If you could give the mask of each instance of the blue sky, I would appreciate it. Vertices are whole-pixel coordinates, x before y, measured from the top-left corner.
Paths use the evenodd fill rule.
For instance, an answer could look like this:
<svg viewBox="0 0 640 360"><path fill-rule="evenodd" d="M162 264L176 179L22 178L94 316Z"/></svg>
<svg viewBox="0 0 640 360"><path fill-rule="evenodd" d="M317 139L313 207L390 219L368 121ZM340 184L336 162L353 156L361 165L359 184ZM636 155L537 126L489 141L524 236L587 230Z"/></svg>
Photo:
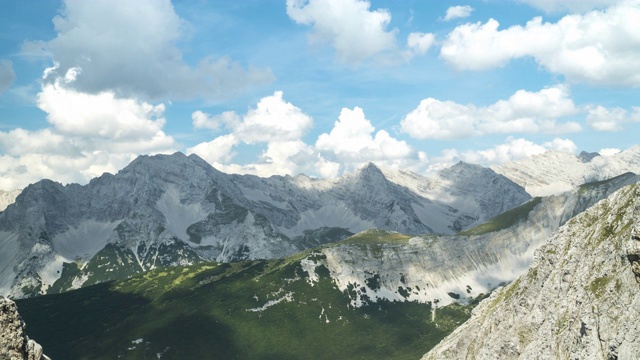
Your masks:
<svg viewBox="0 0 640 360"><path fill-rule="evenodd" d="M263 175L304 173L320 177L335 177L368 161L427 174L462 160L488 166L551 150L615 152L636 145L639 126L640 48L640 1L591 0L377 1L352 0L136 1L77 0L28 2L0 1L0 191L21 188L40 179L83 183L105 172L116 172L138 155L175 152L196 153L222 171Z"/></svg>

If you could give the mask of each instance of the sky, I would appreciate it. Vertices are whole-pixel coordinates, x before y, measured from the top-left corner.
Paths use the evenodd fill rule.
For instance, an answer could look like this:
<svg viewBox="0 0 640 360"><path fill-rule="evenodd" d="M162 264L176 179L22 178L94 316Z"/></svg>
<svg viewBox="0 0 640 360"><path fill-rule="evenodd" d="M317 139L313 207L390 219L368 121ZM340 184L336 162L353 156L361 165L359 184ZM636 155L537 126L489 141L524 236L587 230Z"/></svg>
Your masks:
<svg viewBox="0 0 640 360"><path fill-rule="evenodd" d="M169 154L177 151L200 156L221 171L263 176L304 174L328 179L350 172L367 162L428 174L461 161L491 166L552 150L571 152L596 151L608 156L637 144L640 124L640 0L484 0L480 1L372 0L173 0L58 0L26 1L0 0L0 190L20 189L43 178L83 184L105 172L115 173L141 154Z"/></svg>

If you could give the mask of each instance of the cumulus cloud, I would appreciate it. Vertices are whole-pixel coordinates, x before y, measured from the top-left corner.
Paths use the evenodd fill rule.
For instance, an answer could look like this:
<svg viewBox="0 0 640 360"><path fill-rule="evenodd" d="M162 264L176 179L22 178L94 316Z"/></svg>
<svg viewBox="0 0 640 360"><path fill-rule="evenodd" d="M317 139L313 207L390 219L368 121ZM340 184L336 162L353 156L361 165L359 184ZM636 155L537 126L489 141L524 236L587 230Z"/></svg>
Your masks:
<svg viewBox="0 0 640 360"><path fill-rule="evenodd" d="M340 168L340 164L327 160L320 155L309 145L300 140L294 140L292 141L273 141L268 143L266 148L259 157L256 162L245 164L232 163L230 158L215 158L203 156L210 164L220 170L228 173L249 174L265 177L276 175L289 175L301 173L316 174L324 178L331 178L337 176ZM197 147L205 145L201 144L196 147L188 150L201 156ZM212 143L224 137L220 137L211 142Z"/></svg>
<svg viewBox="0 0 640 360"><path fill-rule="evenodd" d="M93 94L110 90L120 97L140 96L153 100L170 98L175 99L189 99L197 97L207 99L224 99L255 85L269 82L274 78L269 70L246 68L226 57L208 57L201 59L195 66L187 65L177 44L184 39L188 24L176 14L170 1L141 0L133 2L122 0L113 1L103 0L88 2L80 0L65 0L62 10L53 20L57 36L51 41L30 41L23 46L23 53L48 56L58 65L46 75L51 82L68 74L70 69L75 69L75 80L69 86L76 90Z"/></svg>
<svg viewBox="0 0 640 360"><path fill-rule="evenodd" d="M519 90L507 100L500 100L488 107L477 107L473 105L464 105L449 101L442 101L432 98L428 98L421 101L418 107L405 116L401 121L401 129L414 138L421 139L454 139L498 133L556 133L575 132L581 129L580 125L574 122L558 122L557 119L576 114L579 110L571 100L568 89L564 86L555 86L535 92Z"/></svg>
<svg viewBox="0 0 640 360"><path fill-rule="evenodd" d="M206 129L217 130L223 125L230 127L240 122L240 118L235 112L231 111L227 111L222 113L218 115L212 116L201 111L195 111L192 115L192 119L193 127L197 129Z"/></svg>
<svg viewBox="0 0 640 360"><path fill-rule="evenodd" d="M455 19L461 18L465 18L470 16L473 10L474 9L470 6L466 5L462 6L453 6L448 8L445 15L444 20L445 21L449 21Z"/></svg>
<svg viewBox="0 0 640 360"><path fill-rule="evenodd" d="M217 115L212 115L197 111L192 114L193 123L195 128L207 128L217 130L223 126L230 133L217 137L209 142L202 143L188 149L187 153L195 153L222 171L263 176L294 174L301 172L320 173L326 176L335 176L337 172L337 164L328 161L315 151L312 146L304 143L301 139L313 126L313 120L299 108L283 99L283 91L277 91L272 95L260 99L255 108L251 108L242 116L230 111ZM237 153L234 149L243 144L266 144L266 148L260 156L257 162L242 165L232 163Z"/></svg>
<svg viewBox="0 0 640 360"><path fill-rule="evenodd" d="M593 11L580 15L567 15L555 23L543 22L541 17L534 18L524 26L514 26L499 31L499 22L492 18L485 23L470 23L459 26L447 36L441 48L441 57L456 68L464 70L484 70L502 66L512 59L531 57L550 72L564 75L568 81L592 83L598 85L640 87L640 64L637 60L640 56L640 24L637 20L640 16L640 0L629 0L613 6L603 11Z"/></svg>
<svg viewBox="0 0 640 360"><path fill-rule="evenodd" d="M385 130L375 131L375 128L365 116L363 110L357 107L352 110L344 108L332 130L319 136L314 146L307 144L301 139L311 128L313 123L311 118L294 105L284 100L282 91L277 91L272 95L261 99L255 108L250 109L242 116L227 113L226 117L237 119L237 121L227 121L225 127L230 133L188 149L188 153L196 153L216 167L224 171L253 174L263 176L293 174L302 172L328 177L334 177L346 170L352 170L363 162L374 161L387 165L412 164L418 161L421 154L417 153L406 142L395 139ZM245 164L234 164L234 150L243 144L266 144L266 147L256 162ZM194 118L207 125L211 119L218 117L202 113L194 113Z"/></svg>
<svg viewBox="0 0 640 360"><path fill-rule="evenodd" d="M619 107L613 108L606 108L602 106L588 106L588 114L586 118L587 124L596 130L601 131L619 131L623 130L623 124L635 122L640 122L640 107L632 107L631 111Z"/></svg>
<svg viewBox="0 0 640 360"><path fill-rule="evenodd" d="M549 13L562 12L568 11L571 12L582 12L598 8L602 9L621 2L621 0L565 0L561 1L553 0L517 0L520 2L525 3Z"/></svg>
<svg viewBox="0 0 640 360"><path fill-rule="evenodd" d="M100 175L105 172L114 172L125 166L140 153L167 153L175 151L177 145L174 139L163 132L165 108L163 104L153 105L135 100L118 98L111 92L103 92L96 94L88 94L69 89L58 83L45 84L37 99L37 106L47 113L47 120L51 126L44 129L33 131L19 128L0 133L0 189L10 189L21 188L43 178L47 178L65 183L72 182L85 183L92 178Z"/></svg>
<svg viewBox="0 0 640 360"><path fill-rule="evenodd" d="M396 45L396 37L397 29L386 30L391 18L391 13L385 9L370 10L371 5L369 1L359 0L287 0L287 13L290 18L299 24L312 26L313 29L309 36L309 42L326 42L331 44L335 49L338 58L342 61L348 63L358 63L377 54L393 49Z"/></svg>
<svg viewBox="0 0 640 360"><path fill-rule="evenodd" d="M412 32L407 39L407 47L411 55L418 55L425 54L435 43L435 35L431 33Z"/></svg>
<svg viewBox="0 0 640 360"><path fill-rule="evenodd" d="M298 140L313 127L313 120L299 108L284 100L282 91L277 91L272 95L260 99L256 107L251 109L242 117L230 110L219 115L210 115L198 110L192 114L194 128L207 128L217 130L222 124L232 132L239 141L247 144L264 143L276 140Z"/></svg>
<svg viewBox="0 0 640 360"><path fill-rule="evenodd" d="M201 143L193 147L187 149L187 153L190 154L195 153L211 164L228 163L238 154L232 150L239 142L237 138L232 134L228 134L226 135L220 136L209 142Z"/></svg>
<svg viewBox="0 0 640 360"><path fill-rule="evenodd" d="M354 163L360 163L366 161L387 161L397 159L404 159L410 157L414 152L405 141L400 141L390 136L387 131L381 130L375 133L375 128L365 116L362 108L356 107L352 110L344 108L330 133L324 133L319 136L314 147L331 159L337 159L341 162Z"/></svg>
<svg viewBox="0 0 640 360"><path fill-rule="evenodd" d="M604 148L602 149L601 149L597 152L602 156L611 156L617 154L621 152L621 150L617 148Z"/></svg>
<svg viewBox="0 0 640 360"><path fill-rule="evenodd" d="M11 61L7 60L0 60L0 95L4 92L12 85L15 80L15 73L13 69L13 65Z"/></svg>
<svg viewBox="0 0 640 360"><path fill-rule="evenodd" d="M241 141L250 144L262 142L268 142L274 139L282 140L296 140L303 136L314 125L311 117L302 112L302 110L290 103L283 100L283 91L276 91L274 95L263 98L259 101L255 109L250 109L240 122L234 128L234 132Z"/></svg>

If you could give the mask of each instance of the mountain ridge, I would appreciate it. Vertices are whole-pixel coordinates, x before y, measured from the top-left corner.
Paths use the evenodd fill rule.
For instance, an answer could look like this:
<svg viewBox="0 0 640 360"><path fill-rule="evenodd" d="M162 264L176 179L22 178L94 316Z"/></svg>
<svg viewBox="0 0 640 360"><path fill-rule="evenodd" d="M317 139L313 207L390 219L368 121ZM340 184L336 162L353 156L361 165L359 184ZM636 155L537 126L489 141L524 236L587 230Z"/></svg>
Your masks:
<svg viewBox="0 0 640 360"><path fill-rule="evenodd" d="M588 210L570 220L543 246L537 251L535 259L528 271L511 284L494 293L474 310L472 318L425 355L422 359L472 359L579 358L631 359L640 357L640 350L637 346L640 336L640 329L637 325L638 307L640 300L638 289L638 256L640 203L637 184L625 187L599 202Z"/></svg>
<svg viewBox="0 0 640 360"><path fill-rule="evenodd" d="M482 195L471 192L452 193L443 201L428 199L410 189L418 182L425 182L424 178L413 173L414 184L398 184L372 163L356 172L334 180L316 180L308 178L274 176L269 178L221 173L197 156L175 153L171 155L141 156L114 175L104 174L85 185L63 185L46 179L24 188L14 204L0 214L0 247L7 249L0 267L0 292L17 298L44 293L63 277L74 276L63 280L65 286L55 285L56 289L73 288L163 266L187 265L207 260L225 261L282 257L322 243L371 228L377 228L415 235L434 232L451 233L484 221L531 198L520 186L488 170L472 171L465 181L474 178L481 183L493 182L498 177L502 186L493 189L493 202L486 202ZM432 187L441 193L453 192L456 187L436 184ZM106 263L107 259L124 261L122 273L114 263Z"/></svg>

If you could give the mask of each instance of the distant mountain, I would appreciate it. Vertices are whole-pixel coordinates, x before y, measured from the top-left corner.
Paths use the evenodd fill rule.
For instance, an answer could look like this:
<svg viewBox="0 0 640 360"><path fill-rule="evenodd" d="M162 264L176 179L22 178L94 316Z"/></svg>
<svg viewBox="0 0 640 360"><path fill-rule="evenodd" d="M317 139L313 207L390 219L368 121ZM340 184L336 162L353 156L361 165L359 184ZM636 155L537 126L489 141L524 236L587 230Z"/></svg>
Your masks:
<svg viewBox="0 0 640 360"><path fill-rule="evenodd" d="M597 156L597 153L581 153L579 157L569 153L554 151L549 151L514 162L490 167L497 173L503 175L522 186L533 196L545 196L562 193L585 183L612 178L626 172L640 173L640 144L614 155L610 156Z"/></svg>
<svg viewBox="0 0 640 360"><path fill-rule="evenodd" d="M359 231L374 228L414 235L429 233L451 234L481 223L530 199L522 187L488 169L461 163L431 179L407 172L379 168L371 163L352 174L333 180L318 180L303 175L263 178L253 176L229 175L218 171L196 155L174 155L141 156L115 175L105 174L84 186L73 184L65 186L49 180L43 180L24 189L13 204L0 214L0 293L17 298L50 292L57 292L128 276L159 267L193 264L204 261L230 261L281 257L328 242L337 241Z"/></svg>
<svg viewBox="0 0 640 360"><path fill-rule="evenodd" d="M0 190L0 211L2 211L6 209L9 205L15 202L16 197L20 194L21 190L6 191Z"/></svg>
<svg viewBox="0 0 640 360"><path fill-rule="evenodd" d="M618 359L640 359L640 333L637 310L640 306L640 202L638 184L620 190L568 222L542 247L536 252L535 260L527 272L509 285L494 293L474 310L472 318L423 357L423 359L531 359L535 358Z"/></svg>

